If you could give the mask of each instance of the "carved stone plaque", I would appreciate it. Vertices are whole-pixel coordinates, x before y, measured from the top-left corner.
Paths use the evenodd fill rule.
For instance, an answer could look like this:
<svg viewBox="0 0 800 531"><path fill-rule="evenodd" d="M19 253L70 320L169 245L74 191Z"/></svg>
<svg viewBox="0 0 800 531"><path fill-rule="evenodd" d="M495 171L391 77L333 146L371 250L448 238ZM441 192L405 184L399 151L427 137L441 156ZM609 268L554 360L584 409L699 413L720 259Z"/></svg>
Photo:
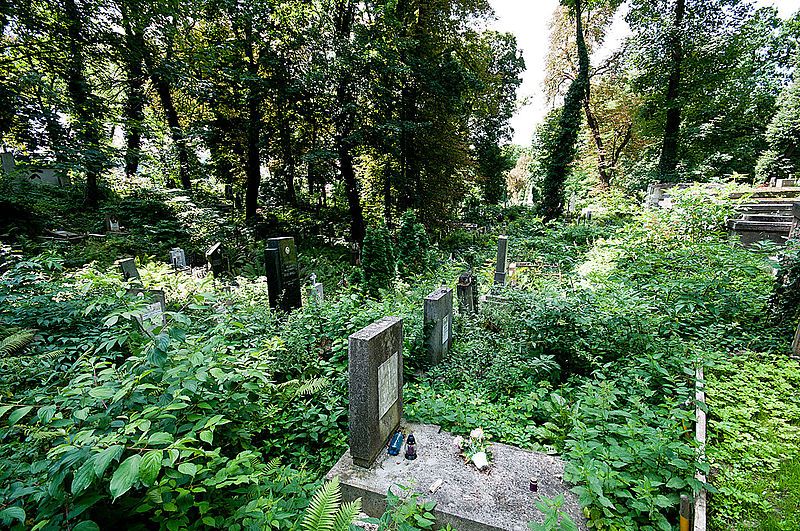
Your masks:
<svg viewBox="0 0 800 531"><path fill-rule="evenodd" d="M399 353L396 352L388 359L379 366L378 373L379 417L383 417L386 413L397 400L398 396L398 367Z"/></svg>

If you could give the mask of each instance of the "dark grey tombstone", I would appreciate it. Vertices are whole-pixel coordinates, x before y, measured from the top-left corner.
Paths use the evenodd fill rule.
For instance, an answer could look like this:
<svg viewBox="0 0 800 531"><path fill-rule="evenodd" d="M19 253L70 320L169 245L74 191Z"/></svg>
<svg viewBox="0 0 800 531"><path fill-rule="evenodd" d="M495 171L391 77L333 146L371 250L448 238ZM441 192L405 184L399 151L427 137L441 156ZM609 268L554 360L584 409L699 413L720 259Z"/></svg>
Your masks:
<svg viewBox="0 0 800 531"><path fill-rule="evenodd" d="M145 298L146 307L144 312L140 317L136 317L136 321L148 332L152 332L156 328L166 325L166 316L165 318L166 306L165 295L163 291L159 290L150 290L138 288L130 288L127 292L131 295Z"/></svg>
<svg viewBox="0 0 800 531"><path fill-rule="evenodd" d="M14 173L16 169L16 165L13 153L9 152L0 153L0 167L2 167L3 173L8 174Z"/></svg>
<svg viewBox="0 0 800 531"><path fill-rule="evenodd" d="M402 397L403 375L403 320L397 317L386 317L349 336L349 435L350 451L354 464L368 469L386 445L390 437L399 428L403 409Z"/></svg>
<svg viewBox="0 0 800 531"><path fill-rule="evenodd" d="M135 262L133 258L129 258L125 259L117 260L117 264L122 275L125 281L137 280L141 279L138 270L135 265Z"/></svg>
<svg viewBox="0 0 800 531"><path fill-rule="evenodd" d="M449 352L452 340L453 289L442 287L426 297L424 301L424 329L425 343L428 363L433 366L439 363L443 356Z"/></svg>
<svg viewBox="0 0 800 531"><path fill-rule="evenodd" d="M209 269L213 272L214 276L217 277L225 273L224 257L222 251L222 246L221 242L217 242L207 250L205 254Z"/></svg>
<svg viewBox="0 0 800 531"><path fill-rule="evenodd" d="M495 285L504 286L506 282L506 278L508 273L508 240L507 236L498 236L498 248L496 266L494 281Z"/></svg>
<svg viewBox="0 0 800 531"><path fill-rule="evenodd" d="M477 278L470 272L466 272L459 276L457 287L457 296L459 304L459 310L461 314L473 314L477 313L478 309Z"/></svg>
<svg viewBox="0 0 800 531"><path fill-rule="evenodd" d="M265 251L265 262L268 285L268 291L271 309L279 309L287 312L302 307L301 289L297 256L294 239L290 237L268 239Z"/></svg>

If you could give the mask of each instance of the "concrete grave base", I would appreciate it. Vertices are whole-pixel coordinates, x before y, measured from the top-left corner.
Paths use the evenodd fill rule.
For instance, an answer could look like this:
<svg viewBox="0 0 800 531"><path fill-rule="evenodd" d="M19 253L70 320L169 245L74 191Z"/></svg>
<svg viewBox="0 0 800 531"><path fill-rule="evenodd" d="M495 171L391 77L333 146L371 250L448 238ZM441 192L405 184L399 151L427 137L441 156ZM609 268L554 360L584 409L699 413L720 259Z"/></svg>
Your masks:
<svg viewBox="0 0 800 531"><path fill-rule="evenodd" d="M586 530L587 526L576 497L562 480L564 465L560 458L541 453L527 451L494 442L491 448L493 456L491 466L487 473L478 472L472 464L465 464L462 457L453 451L452 442L454 437L433 425L411 424L403 422L402 427L406 434L413 432L417 441L418 459L411 461L404 459L405 444L401 455L392 457L383 450L370 469L354 466L349 449L328 474L327 478L339 477L344 500L349 501L361 497L363 511L371 517L380 517L386 509L385 498L390 487L396 495L403 491L394 485L408 486L425 500L436 502L435 514L438 526L449 524L460 531L526 531L530 521L543 522L544 516L534 505L540 497L554 497L563 493L567 501L561 510L568 513L581 530ZM530 492L530 478L538 478L538 492ZM428 489L440 478L442 485L432 494Z"/></svg>

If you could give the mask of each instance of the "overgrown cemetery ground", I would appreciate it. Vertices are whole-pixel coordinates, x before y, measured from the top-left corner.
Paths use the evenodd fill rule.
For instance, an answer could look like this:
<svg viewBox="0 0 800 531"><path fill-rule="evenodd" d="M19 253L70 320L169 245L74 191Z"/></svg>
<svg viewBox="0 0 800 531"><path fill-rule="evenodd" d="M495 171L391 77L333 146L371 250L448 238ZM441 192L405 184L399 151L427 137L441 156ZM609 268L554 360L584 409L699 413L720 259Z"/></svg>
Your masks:
<svg viewBox="0 0 800 531"><path fill-rule="evenodd" d="M403 410L406 422L439 425L448 434L465 436L479 426L493 442L560 456L565 461L564 476L590 524L597 529L677 529L680 497L707 487L709 529L800 529L800 368L789 347L797 324L796 301L784 292L775 293L773 268L794 272L797 251L764 244L745 249L729 238L725 226L734 202L709 200L697 189L675 194L673 209L644 209L615 195L596 199L592 221L563 221L546 226L526 208L476 209L465 219L479 230L454 230L420 250L418 267L404 269L391 286L369 296L337 221L299 211L277 209L269 222L247 230L212 205L159 189L141 189L108 200L97 214L82 213L70 189L8 189L3 197L17 209L14 223L2 228L19 248L4 247L0 277L0 519L13 529L298 528L322 479L348 447L348 336L389 315L403 320ZM269 310L265 239L294 236L304 306L289 312ZM458 310L458 277L473 265L480 296L494 285L498 235L508 235L508 261L523 263L475 314ZM438 345L450 343L433 365L423 317L424 299L443 285L453 289L452 327L439 330ZM432 507L415 508L415 498L396 488L382 529L428 529ZM696 367L704 367L709 437L702 460L694 437ZM99 233L106 214L119 220L124 228L101 237L40 239L48 230L66 229L75 234ZM126 291L138 284L165 292L166 315L153 318L153 300ZM219 274L197 275L207 249L222 241ZM124 281L114 261L135 255L139 279ZM170 250L181 246L193 271L176 271L170 264ZM559 500L540 499L542 512L557 515ZM324 288L324 298L311 291L311 273ZM697 472L707 475L707 486L695 479ZM548 529L569 528L556 520Z"/></svg>

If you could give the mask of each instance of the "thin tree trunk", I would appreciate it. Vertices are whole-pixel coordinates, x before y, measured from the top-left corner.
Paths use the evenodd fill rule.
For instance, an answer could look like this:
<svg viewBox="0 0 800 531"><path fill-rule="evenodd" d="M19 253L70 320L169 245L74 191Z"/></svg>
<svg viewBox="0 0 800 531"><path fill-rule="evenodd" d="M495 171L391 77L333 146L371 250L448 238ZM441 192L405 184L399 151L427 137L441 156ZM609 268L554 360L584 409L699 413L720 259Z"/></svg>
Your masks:
<svg viewBox="0 0 800 531"><path fill-rule="evenodd" d="M352 92L352 82L346 71L340 67L338 74L336 93L336 98L338 109L335 118L336 133L335 137L341 175L343 180L351 219L351 239L360 246L363 242L366 230L358 185L355 174L352 151L354 147L351 139L353 131L354 124L353 108L355 104ZM340 55L349 44L350 33L354 18L354 5L353 0L341 0L336 3L335 34L336 40Z"/></svg>
<svg viewBox="0 0 800 531"><path fill-rule="evenodd" d="M92 97L85 71L83 40L83 18L74 0L65 0L65 15L69 46L69 55L66 67L66 80L67 90L73 103L75 112L79 122L78 128L85 152L83 157L86 179L86 185L84 202L87 207L93 208L97 206L99 199L99 188L98 181L103 165L101 150L101 126L99 122L99 112Z"/></svg>
<svg viewBox="0 0 800 531"><path fill-rule="evenodd" d="M590 87L588 87L584 98L584 108L588 126L591 132L597 151L597 156L599 179L599 185L602 190L606 190L610 188L611 180L611 168L609 167L604 144L600 131L599 124L591 108L590 99Z"/></svg>
<svg viewBox="0 0 800 531"><path fill-rule="evenodd" d="M247 220L253 220L257 215L261 176L260 141L261 117L260 113L258 87L258 68L252 42L252 32L248 27L245 52L248 60L248 74L249 72L247 107L248 113L247 136L246 190L245 205L245 215Z"/></svg>
<svg viewBox="0 0 800 531"><path fill-rule="evenodd" d="M144 91L145 76L143 66L143 49L133 33L131 24L128 18L128 9L122 9L123 25L125 32L125 60L127 68L126 76L127 92L127 98L125 108L125 133L126 137L125 172L127 176L132 177L137 173L141 157L141 146L144 117L145 96Z"/></svg>
<svg viewBox="0 0 800 531"><path fill-rule="evenodd" d="M680 87L683 56L682 39L681 35L685 13L685 0L677 0L676 5L673 32L671 40L671 61L665 105L666 109L666 116L664 134L659 164L659 176L663 181L674 181L678 160L679 137L681 120Z"/></svg>

